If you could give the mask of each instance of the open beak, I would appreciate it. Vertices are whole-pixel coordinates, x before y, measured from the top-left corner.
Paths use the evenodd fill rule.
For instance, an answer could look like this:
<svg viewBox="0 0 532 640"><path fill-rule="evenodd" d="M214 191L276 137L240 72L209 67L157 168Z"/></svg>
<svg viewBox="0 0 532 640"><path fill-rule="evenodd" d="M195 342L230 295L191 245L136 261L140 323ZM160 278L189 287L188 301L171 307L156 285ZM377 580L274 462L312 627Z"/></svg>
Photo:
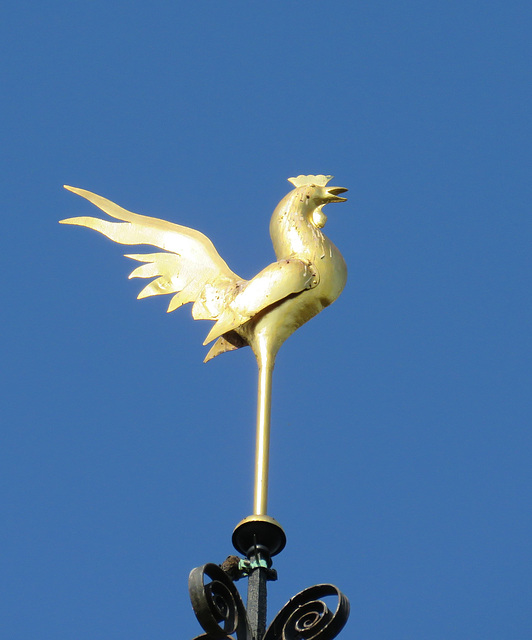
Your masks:
<svg viewBox="0 0 532 640"><path fill-rule="evenodd" d="M341 197L340 198L339 194L349 191L347 188L337 187L328 187L327 192L330 196L329 202L343 202L347 201L347 198Z"/></svg>

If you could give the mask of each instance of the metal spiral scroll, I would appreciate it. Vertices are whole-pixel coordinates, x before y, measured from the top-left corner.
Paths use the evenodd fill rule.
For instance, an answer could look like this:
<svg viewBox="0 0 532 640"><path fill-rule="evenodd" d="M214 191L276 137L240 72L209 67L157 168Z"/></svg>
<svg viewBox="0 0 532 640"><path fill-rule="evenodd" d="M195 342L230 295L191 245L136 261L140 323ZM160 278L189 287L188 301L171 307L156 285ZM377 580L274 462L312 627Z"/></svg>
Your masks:
<svg viewBox="0 0 532 640"><path fill-rule="evenodd" d="M321 584L307 588L296 595L281 609L268 628L262 640L331 640L338 635L347 621L349 614L349 600L332 584ZM336 596L339 600L334 614L324 602L319 599L328 596Z"/></svg>
<svg viewBox="0 0 532 640"><path fill-rule="evenodd" d="M268 628L262 640L331 640L337 636L344 626L349 616L349 601L341 591L331 584L320 584L305 589L291 599L276 616ZM205 640L226 639L236 634L236 640L253 640L253 634L249 626L245 607L234 583L218 565L208 563L191 571L189 579L189 591L193 609L200 624L206 633L193 640ZM332 612L322 598L331 596L338 598L336 609ZM203 582L206 575L212 582Z"/></svg>
<svg viewBox="0 0 532 640"><path fill-rule="evenodd" d="M192 570L189 577L189 594L195 614L200 624L207 633L194 639L200 640L228 638L231 634L236 633L237 640L247 640L252 637L248 625L246 611L237 588L232 581L220 567L212 563L208 563ZM212 581L204 584L205 575Z"/></svg>

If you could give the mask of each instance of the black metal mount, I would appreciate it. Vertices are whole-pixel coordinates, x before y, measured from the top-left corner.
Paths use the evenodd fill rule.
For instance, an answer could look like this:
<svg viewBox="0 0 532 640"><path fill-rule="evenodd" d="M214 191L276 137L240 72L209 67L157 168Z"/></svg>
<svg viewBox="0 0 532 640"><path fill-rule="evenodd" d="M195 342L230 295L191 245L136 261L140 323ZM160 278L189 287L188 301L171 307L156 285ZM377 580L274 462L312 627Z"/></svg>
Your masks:
<svg viewBox="0 0 532 640"><path fill-rule="evenodd" d="M205 633L193 640L219 640L231 638L234 633L237 640L332 640L343 628L349 616L349 600L332 584L320 584L305 589L292 598L277 614L267 628L267 582L277 579L276 571L272 569L272 556L281 552L286 543L286 536L281 526L271 517L264 515L252 515L240 522L233 532L232 541L235 549L246 557L230 556L220 565L209 563L192 570L189 577L189 592L194 612ZM247 610L233 581L248 576ZM331 597L337 601L332 611L322 598Z"/></svg>

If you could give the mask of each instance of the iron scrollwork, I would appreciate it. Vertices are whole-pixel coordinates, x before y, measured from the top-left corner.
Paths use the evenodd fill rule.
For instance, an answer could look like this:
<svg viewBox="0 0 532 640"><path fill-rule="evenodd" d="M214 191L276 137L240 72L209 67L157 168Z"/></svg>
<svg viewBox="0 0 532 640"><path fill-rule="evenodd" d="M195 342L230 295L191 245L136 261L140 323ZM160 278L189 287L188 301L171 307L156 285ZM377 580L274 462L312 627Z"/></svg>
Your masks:
<svg viewBox="0 0 532 640"><path fill-rule="evenodd" d="M320 584L305 589L292 598L280 611L269 626L263 640L331 640L337 636L347 622L350 608L348 599L338 588L330 584ZM338 601L334 613L330 610L326 603L320 599L329 596L336 596Z"/></svg>
<svg viewBox="0 0 532 640"><path fill-rule="evenodd" d="M194 611L199 622L206 633L194 640L227 638L236 633L237 640L251 640L252 636L249 628L246 611L239 593L233 582L223 570L215 564L209 563L192 570L189 577L189 594ZM212 581L205 584L204 579L207 575Z"/></svg>
<svg viewBox="0 0 532 640"><path fill-rule="evenodd" d="M320 584L305 589L292 598L279 612L269 626L262 640L331 640L337 636L347 621L349 614L349 601L341 591L331 584ZM199 636L194 640L212 640L229 638L235 633L237 640L255 640L248 621L247 613L237 588L227 574L217 565L210 563L192 570L189 579L189 592L194 611L199 622L206 634ZM333 613L322 599L332 596L337 598L337 603ZM205 576L212 580L205 584Z"/></svg>

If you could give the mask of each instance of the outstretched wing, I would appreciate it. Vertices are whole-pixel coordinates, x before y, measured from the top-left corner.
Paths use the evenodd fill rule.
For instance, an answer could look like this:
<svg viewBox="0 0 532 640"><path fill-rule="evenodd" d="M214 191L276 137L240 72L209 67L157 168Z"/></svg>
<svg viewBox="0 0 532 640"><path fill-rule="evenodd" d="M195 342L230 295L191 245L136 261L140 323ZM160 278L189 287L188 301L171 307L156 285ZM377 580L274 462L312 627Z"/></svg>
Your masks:
<svg viewBox="0 0 532 640"><path fill-rule="evenodd" d="M147 254L127 254L129 258L145 263L134 270L129 277L156 278L139 292L138 298L162 294L174 294L167 310L171 311L186 303L199 301L193 308L194 317L216 319L222 310L225 298L230 291L245 281L231 271L208 238L199 231L159 219L132 213L104 198L86 190L65 186L69 190L85 198L112 217L122 221L118 223L91 217L78 217L62 220L61 223L85 226L96 230L116 242L129 245L144 244L161 248L163 252Z"/></svg>

